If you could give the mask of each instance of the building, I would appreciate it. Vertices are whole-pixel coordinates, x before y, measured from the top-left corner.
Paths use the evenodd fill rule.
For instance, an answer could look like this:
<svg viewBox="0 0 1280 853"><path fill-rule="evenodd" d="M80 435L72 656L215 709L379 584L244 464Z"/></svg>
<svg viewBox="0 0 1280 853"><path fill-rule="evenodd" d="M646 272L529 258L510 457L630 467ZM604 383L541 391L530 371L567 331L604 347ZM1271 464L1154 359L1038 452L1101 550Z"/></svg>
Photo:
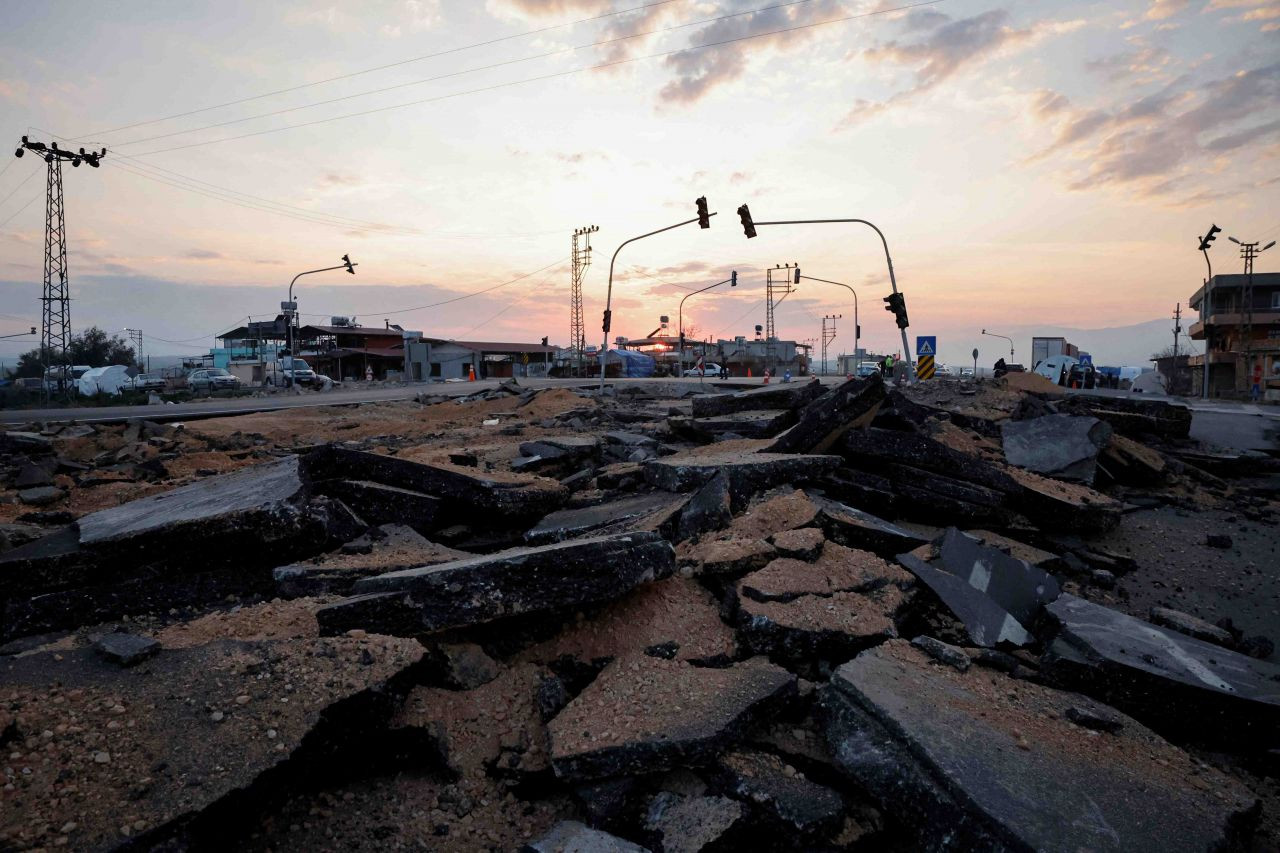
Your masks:
<svg viewBox="0 0 1280 853"><path fill-rule="evenodd" d="M1242 274L1215 275L1189 299L1189 308L1199 312L1199 319L1189 327L1188 334L1193 340L1207 342L1210 396L1247 397L1250 390L1252 372L1261 365L1265 397L1270 400L1280 399L1280 273L1254 273L1250 295L1247 276ZM1193 387L1198 393L1203 387L1205 355L1192 355L1189 360Z"/></svg>
<svg viewBox="0 0 1280 853"><path fill-rule="evenodd" d="M468 379L473 369L477 379L493 377L545 376L552 365L557 352L557 347L542 344L456 341L417 336L407 341L408 378L412 381L443 381L451 379Z"/></svg>
<svg viewBox="0 0 1280 853"><path fill-rule="evenodd" d="M294 327L292 337L293 351L318 373L339 380L364 380L371 372L375 379L399 378L405 365L404 329L388 322L383 328L361 326L351 317L332 317L330 325L303 325ZM272 321L252 322L224 333L218 337L220 345L211 350L212 366L228 369L248 384L261 384L271 378L278 355L287 354L290 337L286 318L280 314Z"/></svg>
<svg viewBox="0 0 1280 853"><path fill-rule="evenodd" d="M767 339L747 339L744 335L731 340L719 339L716 345L716 360L728 369L730 376L740 377L748 375L748 371L754 376L761 376L766 368L775 376L789 370L795 376L806 376L810 370L810 345L791 340Z"/></svg>

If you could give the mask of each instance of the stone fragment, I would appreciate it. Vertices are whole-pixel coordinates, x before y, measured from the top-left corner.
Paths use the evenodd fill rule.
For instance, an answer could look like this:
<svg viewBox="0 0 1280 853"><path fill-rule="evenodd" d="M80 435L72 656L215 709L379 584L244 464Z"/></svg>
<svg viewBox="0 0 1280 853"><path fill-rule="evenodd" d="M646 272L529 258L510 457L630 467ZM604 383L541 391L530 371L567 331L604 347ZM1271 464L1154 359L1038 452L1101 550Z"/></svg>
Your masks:
<svg viewBox="0 0 1280 853"><path fill-rule="evenodd" d="M128 633L115 632L101 636L94 644L94 648L103 658L126 667L134 665L160 652L160 643L151 638Z"/></svg>
<svg viewBox="0 0 1280 853"><path fill-rule="evenodd" d="M427 567L398 571L359 580L354 587L355 597L326 606L316 613L323 630L334 633L353 628L379 629L380 623L364 624L381 607L387 607L387 630L403 630L403 616L414 613L419 633L483 623L504 617L614 599L640 584L669 576L675 569L673 548L659 535L648 531L580 539L551 545L515 549ZM392 594L378 602L361 596Z"/></svg>
<svg viewBox="0 0 1280 853"><path fill-rule="evenodd" d="M620 532L640 526L647 520L663 521L683 505L685 499L673 497L670 493L658 492L580 508L565 509L550 513L524 534L525 541L535 545L547 544L588 535L600 535L607 532ZM662 515L662 519L652 519L656 515Z"/></svg>
<svg viewBox="0 0 1280 853"><path fill-rule="evenodd" d="M1178 732L1189 732L1207 741L1256 743L1258 738L1280 729L1280 667L1146 622L1065 593L1045 609L1057 626L1057 635L1042 661L1051 677L1085 692L1100 694L1123 709L1158 728Z"/></svg>
<svg viewBox="0 0 1280 853"><path fill-rule="evenodd" d="M38 486L30 488L22 489L18 492L18 498L22 503L33 506L47 506L60 500L67 494L64 490L55 486Z"/></svg>
<svg viewBox="0 0 1280 853"><path fill-rule="evenodd" d="M924 583L963 624L966 631L975 645L986 647L1000 645L1025 646L1033 639L1024 626L986 594L960 578L910 554L901 554L898 562Z"/></svg>
<svg viewBox="0 0 1280 853"><path fill-rule="evenodd" d="M482 648L473 643L435 643L427 646L423 663L431 674L431 680L455 690L471 690L493 681L501 672L501 666L487 655Z"/></svg>
<svg viewBox="0 0 1280 853"><path fill-rule="evenodd" d="M877 373L868 377L851 379L808 403L797 413L797 423L766 448L767 452L788 453L824 453L829 451L847 431L868 426L879 410L886 395L884 381Z"/></svg>
<svg viewBox="0 0 1280 853"><path fill-rule="evenodd" d="M1106 710L1099 706L1073 706L1066 709L1065 715L1066 719L1084 728L1111 733L1118 733L1124 726L1124 720L1121 715Z"/></svg>
<svg viewBox="0 0 1280 853"><path fill-rule="evenodd" d="M1122 730L1103 741L1066 720L1068 707L1087 707L1091 713L1113 713L1083 697L1020 681L1016 690L988 673L931 666L924 654L899 640L865 652L838 669L821 693L822 716L835 760L847 775L914 834L916 849L973 849L1162 851L1176 849L1213 850L1242 844L1258 814L1255 797L1240 783L1201 764L1133 721L1126 720Z"/></svg>
<svg viewBox="0 0 1280 853"><path fill-rule="evenodd" d="M652 798L646 811L643 824L646 831L656 838L655 849L665 853L698 853L716 842L724 844L724 839L744 817L745 809L741 803L723 796L686 796L665 790Z"/></svg>
<svg viewBox="0 0 1280 853"><path fill-rule="evenodd" d="M722 748L737 739L753 724L769 717L796 692L794 676L758 657L721 669L695 667L683 662L642 656L616 660L549 724L552 764L557 776L566 779L591 779L645 773L708 762Z"/></svg>
<svg viewBox="0 0 1280 853"><path fill-rule="evenodd" d="M801 383L782 384L730 394L708 395L691 398L692 413L695 418L702 418L726 415L731 413L758 410L799 409L823 394L825 390L816 377L809 382Z"/></svg>
<svg viewBox="0 0 1280 853"><path fill-rule="evenodd" d="M808 779L777 756L753 750L734 750L724 755L715 763L714 774L727 794L766 811L770 822L782 830L797 847L801 839L810 839L835 829L841 824L844 810L843 800L836 791Z"/></svg>
<svg viewBox="0 0 1280 853"><path fill-rule="evenodd" d="M1095 418L1058 414L1051 414L1026 420L1007 420L1002 423L1002 439L1006 460L1013 465L1057 478L1092 484L1096 470L1099 452L1107 445L1112 433L1111 427Z"/></svg>
<svg viewBox="0 0 1280 853"><path fill-rule="evenodd" d="M826 540L821 530L817 528L802 528L779 532L773 535L770 540L781 556L808 562L815 560L821 553Z"/></svg>
<svg viewBox="0 0 1280 853"><path fill-rule="evenodd" d="M540 838L525 845L522 849L523 853L649 853L648 849L599 830L592 829L577 821L562 821Z"/></svg>
<svg viewBox="0 0 1280 853"><path fill-rule="evenodd" d="M697 535L722 529L732 523L732 509L727 477L722 474L716 474L691 497L681 514L678 527L678 540L682 541Z"/></svg>
<svg viewBox="0 0 1280 853"><path fill-rule="evenodd" d="M1233 545L1233 540L1229 535L1221 534L1208 534L1206 538L1205 544L1210 547L1225 550L1230 549Z"/></svg>
<svg viewBox="0 0 1280 853"><path fill-rule="evenodd" d="M644 469L645 478L651 485L674 492L690 491L699 487L722 471L726 476L731 499L735 508L744 507L753 494L787 483L801 483L814 480L839 466L840 458L836 456L730 452L691 452L648 461Z"/></svg>
<svg viewBox="0 0 1280 853"><path fill-rule="evenodd" d="M42 466L33 464L29 461L23 463L20 467L18 473L13 482L13 486L22 491L36 487L53 485L53 479L48 469Z"/></svg>
<svg viewBox="0 0 1280 853"><path fill-rule="evenodd" d="M1186 613L1169 608L1154 606L1149 611L1150 621L1156 625L1171 629L1203 641L1216 644L1228 648L1235 648L1236 642L1235 637L1225 629Z"/></svg>
<svg viewBox="0 0 1280 853"><path fill-rule="evenodd" d="M952 667L961 672L966 671L971 664L971 659L962 649L931 637L922 635L916 637L911 641L913 646L919 649L936 661Z"/></svg>

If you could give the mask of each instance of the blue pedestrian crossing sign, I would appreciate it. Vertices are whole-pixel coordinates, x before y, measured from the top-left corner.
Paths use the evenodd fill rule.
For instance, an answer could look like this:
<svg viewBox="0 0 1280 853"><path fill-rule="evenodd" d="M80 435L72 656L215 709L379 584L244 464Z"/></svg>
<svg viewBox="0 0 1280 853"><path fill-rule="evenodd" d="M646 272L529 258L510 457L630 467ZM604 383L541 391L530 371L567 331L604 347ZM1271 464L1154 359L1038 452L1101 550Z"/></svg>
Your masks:
<svg viewBox="0 0 1280 853"><path fill-rule="evenodd" d="M936 356L936 336L917 336L916 353L917 357L922 356Z"/></svg>
<svg viewBox="0 0 1280 853"><path fill-rule="evenodd" d="M1080 353L1079 360L1080 364L1092 366L1092 358L1090 354L1086 353Z"/></svg>

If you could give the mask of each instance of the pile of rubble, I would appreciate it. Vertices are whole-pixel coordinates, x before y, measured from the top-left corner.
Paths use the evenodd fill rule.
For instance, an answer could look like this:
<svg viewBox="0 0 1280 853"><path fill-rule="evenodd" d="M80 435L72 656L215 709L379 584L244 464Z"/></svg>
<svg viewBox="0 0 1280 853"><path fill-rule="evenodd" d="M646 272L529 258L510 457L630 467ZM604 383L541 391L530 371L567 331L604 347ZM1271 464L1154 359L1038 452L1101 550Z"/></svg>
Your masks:
<svg viewBox="0 0 1280 853"><path fill-rule="evenodd" d="M1184 590L1156 553L1129 553L1108 543L1170 514L1229 513L1265 542L1275 543L1274 461L1209 452L1190 441L1185 407L1117 398L1027 393L1000 383L935 383L894 391L875 376L825 388L814 380L718 394L681 382L625 385L606 393L526 390L513 383L471 398L389 404L403 424L336 410L257 432L268 420L14 431L0 439L9 515L0 571L0 739L4 748L0 848L483 849L662 851L762 849L1262 849L1280 842L1280 665L1246 608L1218 625L1162 603L1144 610L1137 578ZM84 498L113 467L134 489L94 506ZM1273 593L1262 618L1275 626L1275 563L1258 572ZM46 511L31 489L59 489Z"/></svg>

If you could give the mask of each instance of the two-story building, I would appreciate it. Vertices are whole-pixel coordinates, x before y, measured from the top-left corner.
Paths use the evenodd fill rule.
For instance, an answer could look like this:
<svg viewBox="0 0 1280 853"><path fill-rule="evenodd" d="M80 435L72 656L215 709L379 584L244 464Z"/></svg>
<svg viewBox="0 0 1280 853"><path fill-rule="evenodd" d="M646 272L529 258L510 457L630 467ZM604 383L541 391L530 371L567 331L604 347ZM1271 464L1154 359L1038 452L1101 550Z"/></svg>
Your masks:
<svg viewBox="0 0 1280 853"><path fill-rule="evenodd" d="M1190 308L1199 312L1199 319L1188 328L1188 335L1195 341L1207 341L1210 396L1243 397L1248 395L1254 371L1261 364L1264 393L1267 399L1280 399L1280 273L1255 273L1249 286L1248 276L1241 274L1215 275L1189 299ZM1206 356L1196 355L1189 359L1192 375L1192 387L1198 392L1202 387Z"/></svg>

